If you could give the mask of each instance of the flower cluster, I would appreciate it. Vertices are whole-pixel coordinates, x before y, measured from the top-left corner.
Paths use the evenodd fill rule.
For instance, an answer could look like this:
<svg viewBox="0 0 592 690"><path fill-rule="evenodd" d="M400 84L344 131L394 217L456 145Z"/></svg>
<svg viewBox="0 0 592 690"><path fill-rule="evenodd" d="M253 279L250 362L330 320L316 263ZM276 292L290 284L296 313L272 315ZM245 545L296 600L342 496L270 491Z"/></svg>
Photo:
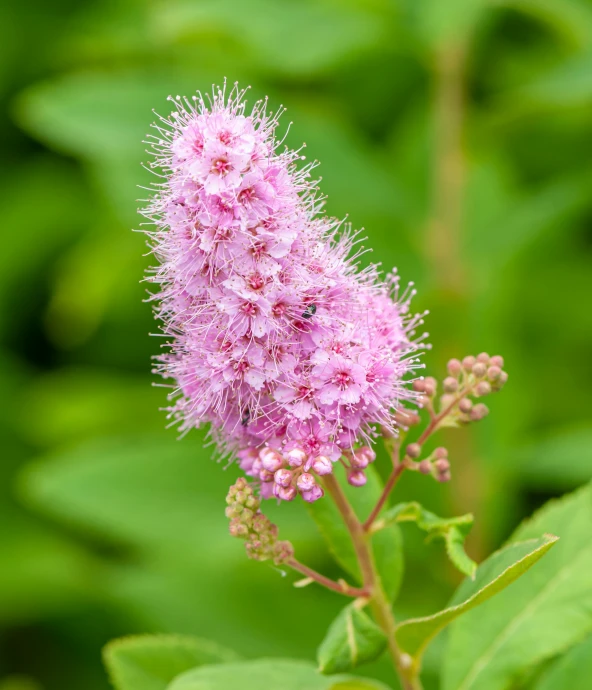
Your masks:
<svg viewBox="0 0 592 690"><path fill-rule="evenodd" d="M276 565L286 561L293 556L293 548L290 542L278 540L278 528L259 510L260 501L244 478L239 478L229 490L226 500L227 504L226 515L230 520L229 530L232 536L244 539L246 542L245 547L249 558L260 561L273 560Z"/></svg>
<svg viewBox="0 0 592 690"><path fill-rule="evenodd" d="M458 404L458 409L456 416L458 422L465 424L474 421L479 421L489 414L489 410L485 404L480 402L475 404L471 398L482 398L494 392L499 392L508 380L508 373L503 370L504 362L503 357L496 355L490 357L488 353L484 352L476 356L467 356L463 360L451 359L447 365L449 376L443 380L444 393L440 400L442 407Z"/></svg>
<svg viewBox="0 0 592 690"><path fill-rule="evenodd" d="M169 337L170 352L158 358L157 372L174 381L172 415L184 431L208 422L223 452L239 453L244 470L262 482L263 494L289 500L299 493L308 501L323 495L313 476L328 472L345 450L354 455L372 439L376 427L394 431L394 413L403 400L412 400L417 394L404 388L403 377L417 365L414 329L422 318L408 314L412 289L399 296L399 280L395 272L380 282L375 266L358 272L352 250L355 238L346 226L321 214L322 202L311 174L314 165L296 166L303 157L300 151L282 150L275 136L279 116L267 112L265 101L256 103L250 115L245 112L244 92L235 87L227 97L224 90L214 90L210 98L173 99L176 109L156 126L157 134L150 140L162 181L144 213L157 228L149 233L152 249L160 264L148 278L159 287L153 298L165 335Z"/></svg>
<svg viewBox="0 0 592 690"><path fill-rule="evenodd" d="M315 453L317 449L297 441L288 441L280 451L264 445L262 449L248 448L238 452L241 468L249 475L258 479L261 487L261 497L266 498L273 496L282 500L293 500L299 493L306 502L314 502L325 494L318 481L319 477L332 473L333 465L330 456ZM349 483L355 486L363 486L366 482L365 469L376 457L374 451L369 446L361 446L352 451L343 450L343 462L348 468L347 478Z"/></svg>

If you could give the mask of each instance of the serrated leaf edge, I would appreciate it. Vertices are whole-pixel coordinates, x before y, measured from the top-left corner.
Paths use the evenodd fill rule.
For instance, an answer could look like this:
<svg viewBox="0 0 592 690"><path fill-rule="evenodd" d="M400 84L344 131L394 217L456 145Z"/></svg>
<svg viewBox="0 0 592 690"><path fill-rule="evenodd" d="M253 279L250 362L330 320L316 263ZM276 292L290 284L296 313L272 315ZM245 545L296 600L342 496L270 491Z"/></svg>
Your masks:
<svg viewBox="0 0 592 690"><path fill-rule="evenodd" d="M446 612L451 612L463 608L469 603L476 598L488 587L500 579L510 570L514 568L524 561L536 554L542 551L541 556L559 540L559 537L551 534L545 534L541 537L546 540L543 544L520 559L511 564L494 579L476 592L469 598L457 605L443 609L429 616L409 619L404 621L396 626L395 632L395 636L400 629L412 624L421 623L436 619ZM429 643L448 623L446 623L432 634L426 637L423 644L419 647L414 658L420 658ZM540 541L535 538L521 542L516 542L509 544L495 552L492 556L515 544L520 543L525 544L529 542L535 542Z"/></svg>

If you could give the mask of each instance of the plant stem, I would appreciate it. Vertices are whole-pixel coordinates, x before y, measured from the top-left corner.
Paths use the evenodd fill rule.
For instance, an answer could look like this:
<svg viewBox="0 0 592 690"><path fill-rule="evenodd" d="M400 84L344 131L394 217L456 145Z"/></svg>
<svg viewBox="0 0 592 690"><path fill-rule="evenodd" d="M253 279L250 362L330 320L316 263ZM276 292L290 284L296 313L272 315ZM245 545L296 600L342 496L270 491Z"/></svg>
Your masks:
<svg viewBox="0 0 592 690"><path fill-rule="evenodd" d="M464 120L464 77L467 48L463 41L454 44L446 43L438 47L434 56L435 80L435 108L434 216L429 229L426 246L428 256L432 260L434 274L440 288L462 294L466 282L461 257L461 234L465 165L462 139Z"/></svg>
<svg viewBox="0 0 592 690"><path fill-rule="evenodd" d="M405 464L401 462L394 467L375 506L367 519L363 524L363 528L366 532L369 531L376 518L382 509L397 481L405 469Z"/></svg>
<svg viewBox="0 0 592 690"><path fill-rule="evenodd" d="M363 529L367 532L369 532L375 520L385 504L395 485L405 469L413 462L409 456L405 455L401 462L396 462L393 469L375 506L369 516L363 524ZM457 395L451 403L438 414L430 416L430 420L426 428L420 436L417 442L421 446L436 431L440 423L451 413L454 408L460 401L464 397L470 392L471 386L467 384Z"/></svg>
<svg viewBox="0 0 592 690"><path fill-rule="evenodd" d="M377 623L387 636L389 652L392 658L395 669L400 679L404 690L421 690L421 684L417 676L418 670L414 664L410 664L407 655L402 654L398 647L395 637L395 621L391 606L382 586L380 576L376 570L374 559L370 544L370 538L346 497L335 476L331 474L324 478L325 487L336 505L350 534L362 575L363 585L369 594L369 603Z"/></svg>
<svg viewBox="0 0 592 690"><path fill-rule="evenodd" d="M283 563L288 566L325 587L342 595L358 598L369 598L369 590L353 587L343 580L335 581L328 578L320 573L300 562L296 558L291 558Z"/></svg>

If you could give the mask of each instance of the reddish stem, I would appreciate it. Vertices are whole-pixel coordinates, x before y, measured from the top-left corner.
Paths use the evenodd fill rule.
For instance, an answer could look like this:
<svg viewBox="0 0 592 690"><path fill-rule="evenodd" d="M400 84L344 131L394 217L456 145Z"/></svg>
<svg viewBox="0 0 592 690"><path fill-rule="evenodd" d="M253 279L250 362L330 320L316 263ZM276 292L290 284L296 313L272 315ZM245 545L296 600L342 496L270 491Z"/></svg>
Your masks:
<svg viewBox="0 0 592 690"><path fill-rule="evenodd" d="M373 523L385 504L392 490L405 469L413 461L406 454L402 461L395 465L373 510L363 525L365 531L369 531ZM471 391L471 386L469 385L462 389L448 406L438 414L432 416L427 426L416 442L421 446L436 430L441 421L446 418L463 397L464 397Z"/></svg>
<svg viewBox="0 0 592 690"><path fill-rule="evenodd" d="M292 558L284 562L285 564L321 585L340 594L356 598L362 597L367 598L370 593L365 589L353 587L343 580L337 581L332 580L294 559Z"/></svg>
<svg viewBox="0 0 592 690"><path fill-rule="evenodd" d="M363 527L366 532L369 531L374 521L382 509L391 492L405 468L405 459L404 461L395 466L385 485L380 497L379 497L378 501L367 519L363 524Z"/></svg>

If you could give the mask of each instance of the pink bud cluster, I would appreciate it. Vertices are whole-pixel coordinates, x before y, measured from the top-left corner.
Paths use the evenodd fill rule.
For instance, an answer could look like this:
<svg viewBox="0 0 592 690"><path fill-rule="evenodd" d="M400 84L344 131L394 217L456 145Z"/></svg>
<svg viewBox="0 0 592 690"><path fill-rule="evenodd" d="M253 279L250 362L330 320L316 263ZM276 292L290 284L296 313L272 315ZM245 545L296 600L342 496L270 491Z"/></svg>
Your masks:
<svg viewBox="0 0 592 690"><path fill-rule="evenodd" d="M489 353L483 352L476 356L467 356L461 361L457 359L451 359L447 365L449 376L443 380L444 395L441 396L440 403L443 408L457 403L456 419L463 424L481 420L489 414L489 408L482 402L475 404L471 398L482 398L494 392L500 391L508 380L508 373L503 370L504 362L503 357L496 355L490 357Z"/></svg>
<svg viewBox="0 0 592 690"><path fill-rule="evenodd" d="M148 279L159 287L153 298L170 349L158 358L157 371L173 382L171 415L185 431L207 422L223 452L239 452L244 469L261 482L264 494L288 500L298 494L311 501L323 494L315 478L327 471L342 454L372 440L377 426L394 432L394 413L403 401L418 397L404 386L403 377L417 366L418 339L413 334L422 317L408 314L412 289L399 296L399 280L395 272L380 282L375 266L358 272L352 250L355 241L348 228L321 213L323 201L311 176L312 165L297 167L301 152L282 149L275 136L279 116L266 112L266 101L258 102L247 115L243 92L235 86L227 97L224 90L214 90L207 101L200 94L191 100L176 98L171 116L161 119L150 141L161 181L144 213L157 228L149 233L152 249L160 263Z"/></svg>
<svg viewBox="0 0 592 690"><path fill-rule="evenodd" d="M429 457L421 461L418 466L419 471L424 474L428 474L434 477L437 481L442 482L450 481L451 477L450 468L450 463L448 459L448 450L444 447L437 447ZM414 457L410 453L410 448L408 445L407 453L410 457ZM410 444L419 447L418 444Z"/></svg>
<svg viewBox="0 0 592 690"><path fill-rule="evenodd" d="M292 501L298 494L307 502L314 502L323 496L324 492L319 482L319 478L333 472L333 463L330 457L321 454L317 455L307 453L301 444L289 441L280 451L264 445L260 450L251 447L238 451L241 468L249 475L259 480L261 484L261 494L263 498L275 497L281 500ZM344 451L344 463L348 468L348 482L356 487L366 484L365 468L375 459L375 453L370 447L364 446L351 451Z"/></svg>

